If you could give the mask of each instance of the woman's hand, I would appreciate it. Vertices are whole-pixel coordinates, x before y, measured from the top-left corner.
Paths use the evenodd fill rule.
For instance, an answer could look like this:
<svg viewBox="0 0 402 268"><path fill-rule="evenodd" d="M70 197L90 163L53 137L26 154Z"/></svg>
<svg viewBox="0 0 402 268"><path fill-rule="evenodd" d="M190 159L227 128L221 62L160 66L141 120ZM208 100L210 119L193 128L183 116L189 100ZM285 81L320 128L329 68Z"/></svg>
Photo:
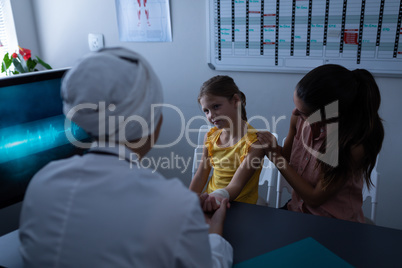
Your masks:
<svg viewBox="0 0 402 268"><path fill-rule="evenodd" d="M222 235L223 231L223 226L226 215L226 209L230 207L230 204L227 198L223 198L225 199L222 199L221 203L217 208L216 210L208 212L204 212L206 223L210 225L209 233L215 233L221 235ZM213 201L216 205L216 200L214 196L209 196L209 195L205 193L200 195L200 201L201 207L204 207L205 203L209 198L211 202Z"/></svg>
<svg viewBox="0 0 402 268"><path fill-rule="evenodd" d="M280 155L281 151L281 147L278 146L277 140L275 136L269 132L267 131L263 131L265 132L257 132L257 135L258 139L261 144L265 154L272 162L276 156Z"/></svg>

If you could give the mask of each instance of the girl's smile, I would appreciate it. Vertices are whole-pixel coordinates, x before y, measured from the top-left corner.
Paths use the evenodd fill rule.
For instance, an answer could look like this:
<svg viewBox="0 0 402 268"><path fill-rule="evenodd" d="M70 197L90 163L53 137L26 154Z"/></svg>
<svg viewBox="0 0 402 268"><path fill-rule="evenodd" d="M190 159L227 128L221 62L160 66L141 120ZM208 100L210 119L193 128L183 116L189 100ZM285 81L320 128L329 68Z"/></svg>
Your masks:
<svg viewBox="0 0 402 268"><path fill-rule="evenodd" d="M235 124L239 117L237 109L237 100L238 98L236 93L231 100L225 97L218 96L208 95L203 96L200 100L201 107L209 122L213 124L220 129L227 127L231 125Z"/></svg>

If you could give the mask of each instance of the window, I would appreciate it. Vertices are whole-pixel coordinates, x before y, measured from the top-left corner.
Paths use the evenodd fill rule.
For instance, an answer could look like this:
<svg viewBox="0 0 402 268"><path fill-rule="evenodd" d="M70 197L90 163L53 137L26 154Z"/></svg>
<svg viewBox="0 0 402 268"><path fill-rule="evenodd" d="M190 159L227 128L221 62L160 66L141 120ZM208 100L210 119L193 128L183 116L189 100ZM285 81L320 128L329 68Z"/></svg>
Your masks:
<svg viewBox="0 0 402 268"><path fill-rule="evenodd" d="M4 56L8 52L15 52L18 47L17 39L14 22L13 15L11 7L10 0L0 0L0 58L1 62Z"/></svg>

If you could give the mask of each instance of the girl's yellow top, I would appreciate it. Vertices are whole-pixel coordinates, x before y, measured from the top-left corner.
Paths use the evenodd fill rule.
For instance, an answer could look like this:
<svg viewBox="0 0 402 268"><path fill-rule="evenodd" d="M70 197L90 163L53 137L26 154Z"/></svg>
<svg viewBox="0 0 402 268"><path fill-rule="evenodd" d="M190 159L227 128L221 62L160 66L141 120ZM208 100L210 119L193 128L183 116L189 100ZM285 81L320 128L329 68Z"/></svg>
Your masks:
<svg viewBox="0 0 402 268"><path fill-rule="evenodd" d="M247 132L235 145L228 147L220 147L216 144L222 131L215 127L208 132L205 144L207 146L210 162L213 168L213 174L207 186L206 191L208 194L218 189L225 188L230 182L236 171L248 153L251 144L257 141L256 131L252 126L247 123L248 128ZM258 168L244 187L235 201L253 204L256 204L258 197L258 184L262 166L262 165Z"/></svg>

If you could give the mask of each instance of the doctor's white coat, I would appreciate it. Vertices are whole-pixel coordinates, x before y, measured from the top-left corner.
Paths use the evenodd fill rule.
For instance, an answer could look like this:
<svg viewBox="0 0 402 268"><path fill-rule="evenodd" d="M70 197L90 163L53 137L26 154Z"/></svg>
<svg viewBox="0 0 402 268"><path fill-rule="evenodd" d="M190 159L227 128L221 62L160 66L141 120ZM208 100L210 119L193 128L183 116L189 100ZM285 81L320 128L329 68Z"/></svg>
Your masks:
<svg viewBox="0 0 402 268"><path fill-rule="evenodd" d="M208 234L209 227L205 222L198 197L187 189L178 179L166 179L159 174L144 168L130 160L130 151L123 147L92 149L90 153L50 163L35 175L28 187L23 204L20 222L21 253L27 267L184 267L231 267L233 256L232 246L218 234Z"/></svg>

